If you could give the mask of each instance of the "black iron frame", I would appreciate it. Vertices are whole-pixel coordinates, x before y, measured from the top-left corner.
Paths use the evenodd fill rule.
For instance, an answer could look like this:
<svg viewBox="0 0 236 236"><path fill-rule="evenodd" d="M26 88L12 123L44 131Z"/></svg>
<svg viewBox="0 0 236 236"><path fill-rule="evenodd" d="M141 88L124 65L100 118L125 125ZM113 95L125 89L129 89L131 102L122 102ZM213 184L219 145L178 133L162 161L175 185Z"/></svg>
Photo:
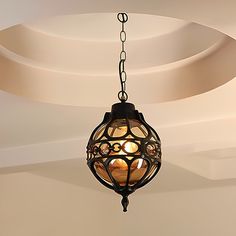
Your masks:
<svg viewBox="0 0 236 236"><path fill-rule="evenodd" d="M122 203L123 207L123 211L127 211L127 208L129 201L127 197L137 189L142 187L152 180L158 172L161 166L161 142L159 137L155 130L145 122L143 115L136 110L133 104L124 102L123 102L112 105L112 111L106 113L102 122L92 133L87 146L87 163L92 172L99 182L123 196L121 203ZM121 159L127 163L128 169L126 185L124 186L120 186L112 175L109 169L109 164L116 159ZM141 158L146 161L148 166L146 172L138 182L133 185L129 185L130 173L130 167L134 161ZM108 135L108 130L112 123L118 119L125 119L127 124L127 132L124 136L117 138L112 137ZM129 119L134 119L140 122L145 127L148 132L147 136L143 138L138 137L133 134L129 125ZM95 162L101 163L104 167L108 175L112 182L112 184L108 183L98 175L94 166ZM134 153L129 153L125 150L124 146L126 141L131 141L136 143L139 149ZM115 152L114 147L115 144L119 144L121 149L126 154L118 155L109 155L111 151ZM156 150L155 155L149 155L147 152L147 145L152 144L156 145ZM100 127L106 125L106 127L99 139L94 139L94 134L98 131ZM109 152L105 154L101 152L100 148L102 144L107 144L109 147ZM121 146L118 142L111 145L110 142L114 142L120 140L125 141ZM149 176L150 172L153 168L155 169L151 176ZM127 158L128 155L133 157L131 160Z"/></svg>

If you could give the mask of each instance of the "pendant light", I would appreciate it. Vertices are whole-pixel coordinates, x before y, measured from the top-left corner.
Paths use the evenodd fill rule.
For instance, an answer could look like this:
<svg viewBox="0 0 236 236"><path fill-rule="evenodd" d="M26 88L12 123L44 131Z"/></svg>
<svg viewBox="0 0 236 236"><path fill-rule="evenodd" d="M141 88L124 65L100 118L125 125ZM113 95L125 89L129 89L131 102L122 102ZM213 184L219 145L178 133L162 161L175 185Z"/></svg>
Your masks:
<svg viewBox="0 0 236 236"><path fill-rule="evenodd" d="M90 137L87 147L87 163L92 172L100 183L113 190L122 196L122 201L123 211L126 212L129 203L128 196L137 189L142 187L152 180L159 170L161 166L161 143L158 135L153 128L146 123L142 114L138 112L133 104L127 102L128 96L126 92L126 80L127 78L125 70L126 53L125 49L126 33L123 25L128 21L128 15L125 13L118 13L117 17L122 25L122 29L120 33L121 47L119 67L119 74L121 86L121 90L118 95L120 102L112 105L111 112L106 112L102 123L95 128Z"/></svg>

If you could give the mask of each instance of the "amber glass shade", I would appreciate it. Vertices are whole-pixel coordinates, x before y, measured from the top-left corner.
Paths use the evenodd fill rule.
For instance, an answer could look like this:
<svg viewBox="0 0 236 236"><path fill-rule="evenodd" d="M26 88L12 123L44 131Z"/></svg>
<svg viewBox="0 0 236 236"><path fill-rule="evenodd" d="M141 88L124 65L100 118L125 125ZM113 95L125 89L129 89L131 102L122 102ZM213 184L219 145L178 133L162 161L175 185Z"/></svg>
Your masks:
<svg viewBox="0 0 236 236"><path fill-rule="evenodd" d="M127 109L127 113L123 116L121 112L117 112L114 108L112 113L106 113L104 120L94 131L91 136L87 148L87 158L88 164L94 175L100 182L123 196L127 196L150 181L159 170L161 163L161 158L160 139L156 133L144 120L142 114L135 110L129 109L129 105L120 104L125 107L122 109Z"/></svg>
<svg viewBox="0 0 236 236"><path fill-rule="evenodd" d="M130 172L130 176L129 178L128 185L133 185L137 183L144 175L146 173L147 169L148 166L146 161L141 159L137 159L133 161L129 169L127 164L124 160L120 159L113 159L109 164L109 170L111 174L117 183L121 186L125 186L127 181L128 174L128 170ZM95 162L95 168L97 173L102 179L112 185L112 181L109 176L103 164L99 162Z"/></svg>

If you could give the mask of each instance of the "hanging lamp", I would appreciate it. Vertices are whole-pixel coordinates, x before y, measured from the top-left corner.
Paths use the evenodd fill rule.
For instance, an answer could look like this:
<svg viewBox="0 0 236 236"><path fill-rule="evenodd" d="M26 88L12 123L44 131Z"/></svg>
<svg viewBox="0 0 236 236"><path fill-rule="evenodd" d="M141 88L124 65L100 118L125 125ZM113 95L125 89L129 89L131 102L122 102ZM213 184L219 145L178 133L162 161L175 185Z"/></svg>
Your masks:
<svg viewBox="0 0 236 236"><path fill-rule="evenodd" d="M95 128L90 137L87 147L87 163L92 172L99 182L118 193L122 196L122 201L123 211L126 212L129 203L128 196L137 189L142 187L152 180L159 170L161 166L161 143L158 135L153 128L146 123L142 114L138 112L133 104L127 102L128 96L126 92L126 80L127 78L125 70L126 53L125 49L126 33L124 27L125 24L128 20L128 15L125 13L118 13L117 18L122 23L122 28L120 33L121 47L119 67L119 74L121 86L121 90L118 95L120 102L112 105L111 112L106 112L102 123Z"/></svg>

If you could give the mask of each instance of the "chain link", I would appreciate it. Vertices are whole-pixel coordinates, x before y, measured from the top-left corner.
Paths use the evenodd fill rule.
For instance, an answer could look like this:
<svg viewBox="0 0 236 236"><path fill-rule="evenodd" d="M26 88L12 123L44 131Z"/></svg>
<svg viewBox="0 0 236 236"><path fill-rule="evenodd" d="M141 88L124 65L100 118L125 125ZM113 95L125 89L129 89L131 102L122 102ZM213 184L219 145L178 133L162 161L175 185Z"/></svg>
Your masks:
<svg viewBox="0 0 236 236"><path fill-rule="evenodd" d="M120 53L120 60L122 60L126 61L126 52L122 50Z"/></svg>
<svg viewBox="0 0 236 236"><path fill-rule="evenodd" d="M125 92L126 90L126 85L127 75L125 71L126 52L125 50L126 34L124 25L128 20L128 15L125 13L118 13L117 18L122 24L120 35L121 47L120 57L119 68L119 74L121 86L121 90L118 94L118 97L121 102L123 102L127 101L128 97L127 93Z"/></svg>

